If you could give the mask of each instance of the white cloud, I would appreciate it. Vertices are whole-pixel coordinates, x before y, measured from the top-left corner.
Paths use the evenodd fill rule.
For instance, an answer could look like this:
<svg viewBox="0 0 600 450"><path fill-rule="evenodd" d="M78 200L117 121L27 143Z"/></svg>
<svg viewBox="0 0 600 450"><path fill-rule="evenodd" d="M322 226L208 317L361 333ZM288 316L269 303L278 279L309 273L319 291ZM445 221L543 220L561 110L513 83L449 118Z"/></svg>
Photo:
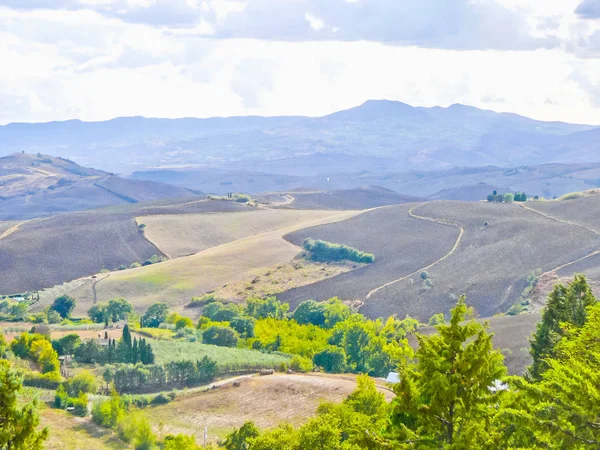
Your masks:
<svg viewBox="0 0 600 450"><path fill-rule="evenodd" d="M551 35L565 43L562 48L508 51L497 41L503 34L485 41L497 50L456 50L345 40L343 26L337 31L343 40L281 41L239 38L221 39L217 37L243 11L252 16L246 4L226 0L182 1L176 4L197 12L196 20L173 26L137 21L98 9L94 11L66 5L64 9L14 9L0 7L0 57L4 63L0 76L0 123L68 119L100 120L127 115L170 117L256 114L267 115L289 114L320 115L356 105L370 98L385 98L426 106L462 103L495 110L516 112L542 119L600 123L600 62L593 20L580 21L575 13L577 2L567 5L539 0L502 0L505 10L528 17L525 37L536 31L541 39ZM321 9L304 9L304 0L297 0L301 28L315 34L330 33L339 24ZM132 9L144 7L139 1L84 0L95 3L97 8L113 8L118 4ZM164 0L142 0L150 9ZM369 0L342 1L352 6L360 6ZM278 25L283 31L289 24L280 16ZM459 30L454 42L460 42L467 37ZM443 33L429 30L430 35L443 40ZM502 17L493 26L500 29L505 23ZM210 10L212 21L200 18ZM377 17L366 18L368 24L376 24Z"/></svg>

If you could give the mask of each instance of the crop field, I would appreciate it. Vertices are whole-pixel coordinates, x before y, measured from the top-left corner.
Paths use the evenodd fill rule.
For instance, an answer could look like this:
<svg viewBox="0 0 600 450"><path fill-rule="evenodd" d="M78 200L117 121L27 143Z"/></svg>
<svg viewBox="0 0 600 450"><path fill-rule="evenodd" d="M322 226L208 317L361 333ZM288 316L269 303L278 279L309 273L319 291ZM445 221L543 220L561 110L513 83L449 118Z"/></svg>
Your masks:
<svg viewBox="0 0 600 450"><path fill-rule="evenodd" d="M206 249L258 234L283 228L308 220L317 220L331 216L330 212L325 211L269 210L258 210L241 212L237 214L210 214L158 215L138 217L137 221L146 225L145 231L146 237L156 244L159 248L172 257L179 257L197 253Z"/></svg>
<svg viewBox="0 0 600 450"><path fill-rule="evenodd" d="M37 219L21 224L17 230L0 240L0 294L8 294L50 288L83 277L98 273L103 269L113 270L122 265L128 266L134 262L142 262L153 255L161 252L139 232L135 219L137 215L165 214L170 212L177 214L207 212L205 213L248 211L248 206L222 201L190 200L182 200L174 203L159 202L146 204L112 206L98 210L70 213L42 219Z"/></svg>
<svg viewBox="0 0 600 450"><path fill-rule="evenodd" d="M455 243L459 233L456 228L447 225L411 219L408 212L415 204L386 207L371 211L345 221L298 231L285 236L289 241L299 245L307 238L319 239L335 243L344 244L375 255L375 262L359 269L283 293L279 298L290 303L292 307L307 299L322 300L337 296L346 300L363 300L371 290L398 278L412 273L434 262L449 252ZM380 313L388 315L401 312L401 308L394 306Z"/></svg>
<svg viewBox="0 0 600 450"><path fill-rule="evenodd" d="M218 389L181 397L169 404L152 408L148 416L155 426L163 422L165 433L178 433L195 434L198 442L202 442L204 427L208 427L210 441L225 437L233 428L240 427L249 417L261 429L273 427L282 421L286 421L298 426L306 422L316 414L316 409L322 401L340 402L356 389L355 377L348 376L299 375L276 375L241 379L239 388L229 384ZM392 393L386 390L382 390L389 401L393 397Z"/></svg>
<svg viewBox="0 0 600 450"><path fill-rule="evenodd" d="M376 187L343 190L305 193L301 192L295 192L290 194L294 199L292 203L288 207L300 209L320 209L351 210L368 209L382 206L407 203L421 201L418 197L404 195L388 189Z"/></svg>
<svg viewBox="0 0 600 450"><path fill-rule="evenodd" d="M96 301L105 301L117 297L125 297L140 311L144 311L150 304L160 301L166 301L176 310L182 312L192 297L212 290L229 283L247 279L277 265L287 263L299 253L301 249L281 238L287 233L308 226L343 220L357 214L357 212L337 212L307 211L301 213L295 223L276 230L258 234L214 247L190 256L173 259L159 264L107 274L99 274L96 283L87 283L71 292L78 301L78 311L85 312ZM189 309L185 313L189 315L199 314L199 310Z"/></svg>
<svg viewBox="0 0 600 450"><path fill-rule="evenodd" d="M157 363L162 364L174 361L187 360L197 361L205 356L215 360L219 366L230 366L243 364L261 366L276 368L283 362L289 362L290 357L275 354L263 353L258 351L243 349L223 347L192 342L168 340L156 340L152 339L151 344L155 353Z"/></svg>
<svg viewBox="0 0 600 450"><path fill-rule="evenodd" d="M596 231L600 234L600 195L591 195L571 200L553 201L527 202L526 206L549 216L569 222L578 224Z"/></svg>
<svg viewBox="0 0 600 450"><path fill-rule="evenodd" d="M537 269L547 272L600 248L600 236L581 227L548 218L514 204L463 203L446 201L427 203L415 209L415 214L454 222L464 228L464 236L459 246L451 256L428 269L428 279L426 283L417 275L380 290L368 299L362 312L372 317L396 313L402 316L408 313L425 322L435 312L448 312L460 295L467 294L467 302L475 307L477 314L481 317L490 317L497 313L506 312L519 298L527 283L526 276Z"/></svg>

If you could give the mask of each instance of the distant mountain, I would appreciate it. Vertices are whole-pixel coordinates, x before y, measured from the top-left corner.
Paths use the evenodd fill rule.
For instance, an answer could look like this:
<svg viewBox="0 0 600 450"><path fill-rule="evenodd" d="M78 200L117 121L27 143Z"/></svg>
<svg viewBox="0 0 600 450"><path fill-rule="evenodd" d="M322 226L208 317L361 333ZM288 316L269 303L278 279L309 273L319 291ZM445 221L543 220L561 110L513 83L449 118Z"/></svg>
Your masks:
<svg viewBox="0 0 600 450"><path fill-rule="evenodd" d="M493 165L509 167L557 162L600 162L600 128L556 122L542 122L514 114L493 112L463 105L427 108L415 107L399 102L379 100L366 102L360 106L319 118L297 117L242 117L199 119L147 119L142 117L120 118L103 122L68 121L39 124L15 123L0 127L0 155L20 151L49 153L75 160L80 164L120 173L146 170L152 168L209 167L259 171L263 162L277 174L299 175L297 163L302 160L304 175L316 172L323 174L336 173L337 164L344 165L344 173L370 170L381 171L383 165L390 170L437 170L461 166L478 166ZM311 169L311 159L318 163Z"/></svg>
<svg viewBox="0 0 600 450"><path fill-rule="evenodd" d="M102 206L115 205L170 198L191 196L199 193L188 189L151 181L141 181L121 178L115 175L101 171L80 166L72 161L41 154L18 153L0 158L0 220L24 220L66 212L83 210Z"/></svg>

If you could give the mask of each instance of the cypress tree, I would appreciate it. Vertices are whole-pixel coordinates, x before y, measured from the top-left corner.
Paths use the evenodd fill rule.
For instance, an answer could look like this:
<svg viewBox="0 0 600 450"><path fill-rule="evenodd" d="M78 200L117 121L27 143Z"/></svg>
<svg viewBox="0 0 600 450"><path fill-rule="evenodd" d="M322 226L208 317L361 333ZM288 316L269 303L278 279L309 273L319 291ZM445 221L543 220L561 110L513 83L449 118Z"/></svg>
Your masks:
<svg viewBox="0 0 600 450"><path fill-rule="evenodd" d="M134 364L138 362L139 360L139 352L138 343L136 338L134 338L133 343L133 345L130 354L130 362Z"/></svg>

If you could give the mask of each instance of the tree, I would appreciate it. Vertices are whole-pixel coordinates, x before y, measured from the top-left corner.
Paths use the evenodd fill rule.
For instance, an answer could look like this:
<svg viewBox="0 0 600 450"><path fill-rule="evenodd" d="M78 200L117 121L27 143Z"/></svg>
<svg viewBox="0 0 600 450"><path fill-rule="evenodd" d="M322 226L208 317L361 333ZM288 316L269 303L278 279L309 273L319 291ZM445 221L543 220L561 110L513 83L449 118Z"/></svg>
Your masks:
<svg viewBox="0 0 600 450"><path fill-rule="evenodd" d="M64 319L70 318L71 314L74 309L76 305L75 299L67 295L62 295L54 300L53 304L49 307L51 311L56 311Z"/></svg>
<svg viewBox="0 0 600 450"><path fill-rule="evenodd" d="M247 421L238 429L229 434L223 444L223 448L226 450L245 450L250 447L248 447L248 442L250 439L258 437L260 433L253 421Z"/></svg>
<svg viewBox="0 0 600 450"><path fill-rule="evenodd" d="M107 312L112 322L116 322L122 320L126 320L133 311L133 306L126 299L122 298L116 298L110 300L107 307Z"/></svg>
<svg viewBox="0 0 600 450"><path fill-rule="evenodd" d="M335 346L329 346L324 350L316 354L315 355L313 361L315 365L323 368L327 373L343 373L346 366L346 355L343 349Z"/></svg>
<svg viewBox="0 0 600 450"><path fill-rule="evenodd" d="M233 330L227 327L217 326L211 326L203 332L203 343L210 344L225 347L237 347L238 338L237 333Z"/></svg>
<svg viewBox="0 0 600 450"><path fill-rule="evenodd" d="M282 423L276 428L262 433L256 437L248 439L249 448L253 450L296 450L298 443L298 438L296 430L290 424Z"/></svg>
<svg viewBox="0 0 600 450"><path fill-rule="evenodd" d="M66 390L70 397L77 397L80 393L88 394L86 393L95 394L98 388L96 379L94 375L86 370L84 370L68 381L66 385Z"/></svg>
<svg viewBox="0 0 600 450"><path fill-rule="evenodd" d="M79 335L75 334L70 334L58 339L52 341L52 346L60 356L66 355L72 355L77 347L82 344Z"/></svg>
<svg viewBox="0 0 600 450"><path fill-rule="evenodd" d="M280 302L273 296L263 299L251 298L247 300L246 310L246 314L257 319L264 319L271 318L281 320L285 318L289 310L289 304Z"/></svg>
<svg viewBox="0 0 600 450"><path fill-rule="evenodd" d="M511 193L508 193L504 194L504 202L507 203L512 203L514 199L514 195Z"/></svg>
<svg viewBox="0 0 600 450"><path fill-rule="evenodd" d="M10 450L42 450L44 441L48 438L48 429L37 430L40 421L37 409L38 405L37 399L21 407L18 400L18 395L22 387L22 380L10 366L8 361L0 360L0 448Z"/></svg>
<svg viewBox="0 0 600 450"><path fill-rule="evenodd" d="M429 319L428 324L434 326L447 323L445 317L443 313L437 313L439 314L435 314Z"/></svg>
<svg viewBox="0 0 600 450"><path fill-rule="evenodd" d="M96 323L102 323L108 320L108 315L107 306L104 304L98 304L100 305L95 305L91 307L88 311L88 315L91 320Z"/></svg>
<svg viewBox="0 0 600 450"><path fill-rule="evenodd" d="M153 448L156 441L156 437L152 431L152 428L147 418L144 417L139 420L137 424L135 435L135 439L134 446L135 450L149 450Z"/></svg>
<svg viewBox="0 0 600 450"><path fill-rule="evenodd" d="M323 326L325 323L325 305L313 300L308 300L299 304L293 314L292 318L299 324L311 324L319 326Z"/></svg>
<svg viewBox="0 0 600 450"><path fill-rule="evenodd" d="M156 303L151 305L144 315L143 318L143 324L145 327L156 328L162 323L166 322L167 317L169 313L169 308L167 303Z"/></svg>
<svg viewBox="0 0 600 450"><path fill-rule="evenodd" d="M342 322L346 320L350 317L351 313L350 306L345 305L339 298L335 297L328 300L326 304L324 305L325 309L324 314L324 324L326 328L332 328L338 323Z"/></svg>
<svg viewBox="0 0 600 450"><path fill-rule="evenodd" d="M342 432L339 421L335 418L324 416L320 416L311 420L299 429L298 434L298 444L295 448L298 450L312 450L317 449L336 450L341 449L341 438Z"/></svg>
<svg viewBox="0 0 600 450"><path fill-rule="evenodd" d="M436 326L438 333L431 336L417 335L419 347L416 353L417 362L402 365L400 369L400 381L394 388L398 396L393 400L392 429L399 440L417 440L432 447L453 449L474 448L484 448L491 435L491 421L502 391L491 389L496 381L507 374L501 353L493 349L492 335L487 332L486 327L473 319L473 309L466 307L464 295L452 310L449 324Z"/></svg>
<svg viewBox="0 0 600 450"><path fill-rule="evenodd" d="M181 434L176 435L169 435L165 436L163 450L202 450L202 447L196 444L195 437Z"/></svg>
<svg viewBox="0 0 600 450"><path fill-rule="evenodd" d="M504 430L503 441L513 448L559 448L596 449L600 448L600 428L597 421L600 416L600 342L597 335L600 328L600 303L588 308L587 322L581 327L570 325L566 327L564 336L554 348L554 357L546 360L547 364L546 370L541 374L539 382L532 382L520 377L510 377L512 395L501 410L499 428Z"/></svg>
<svg viewBox="0 0 600 450"><path fill-rule="evenodd" d="M533 358L533 363L529 370L531 377L535 379L540 379L541 375L548 367L546 360L554 355L554 348L564 334L563 324L571 324L578 327L583 326L587 318L587 308L598 303L584 275L576 275L573 281L566 286L562 285L556 285L553 291L549 296L542 317L542 322L538 325L531 344L531 354Z"/></svg>

